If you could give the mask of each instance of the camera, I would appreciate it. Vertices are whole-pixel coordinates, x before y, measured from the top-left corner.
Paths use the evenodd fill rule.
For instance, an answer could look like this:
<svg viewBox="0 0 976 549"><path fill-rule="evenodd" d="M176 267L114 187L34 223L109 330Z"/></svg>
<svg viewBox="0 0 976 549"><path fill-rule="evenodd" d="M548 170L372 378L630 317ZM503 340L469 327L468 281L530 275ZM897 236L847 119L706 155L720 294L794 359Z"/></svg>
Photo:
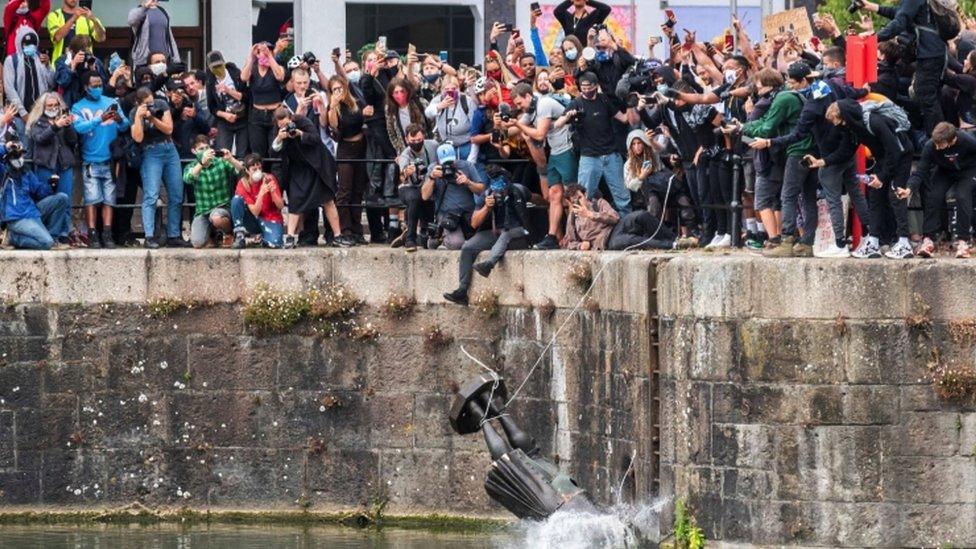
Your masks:
<svg viewBox="0 0 976 549"><path fill-rule="evenodd" d="M298 130L297 126L294 121L289 121L285 128L286 132L290 136L288 137L293 137L297 136Z"/></svg>
<svg viewBox="0 0 976 549"><path fill-rule="evenodd" d="M853 14L864 7L864 0L851 0L850 4L846 10L851 14Z"/></svg>
<svg viewBox="0 0 976 549"><path fill-rule="evenodd" d="M636 108L639 104L640 100L643 99L646 105L653 105L657 104L657 97L654 95L642 95L633 91L632 93L628 94L626 101L626 106L629 108Z"/></svg>
<svg viewBox="0 0 976 549"><path fill-rule="evenodd" d="M512 119L511 113L511 107L506 103L501 103L499 106L499 115L502 121L507 123Z"/></svg>
<svg viewBox="0 0 976 549"><path fill-rule="evenodd" d="M302 54L302 61L308 65L311 66L318 62L318 60L314 53L309 51Z"/></svg>
<svg viewBox="0 0 976 549"><path fill-rule="evenodd" d="M96 58L93 54L89 53L86 52L84 58L83 65L87 67L90 67L96 63Z"/></svg>
<svg viewBox="0 0 976 549"><path fill-rule="evenodd" d="M457 184L457 169L455 163L451 161L448 161L441 165L442 171L442 177L447 183L452 184Z"/></svg>
<svg viewBox="0 0 976 549"><path fill-rule="evenodd" d="M428 167L424 160L420 159L415 159L412 164L415 168L414 181L417 182L423 181L427 175Z"/></svg>
<svg viewBox="0 0 976 549"><path fill-rule="evenodd" d="M499 130L493 130L491 133L491 143L498 144L502 143L504 140L504 134Z"/></svg>
<svg viewBox="0 0 976 549"><path fill-rule="evenodd" d="M21 142L15 141L10 143L6 150L6 158L9 160L15 159L24 156L25 150Z"/></svg>

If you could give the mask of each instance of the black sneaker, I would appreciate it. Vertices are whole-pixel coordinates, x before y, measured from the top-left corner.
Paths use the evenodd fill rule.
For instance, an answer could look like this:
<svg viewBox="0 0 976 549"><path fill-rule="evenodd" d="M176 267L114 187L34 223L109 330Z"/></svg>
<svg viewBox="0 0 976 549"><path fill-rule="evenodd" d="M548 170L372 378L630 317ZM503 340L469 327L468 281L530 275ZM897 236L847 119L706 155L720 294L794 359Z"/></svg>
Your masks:
<svg viewBox="0 0 976 549"><path fill-rule="evenodd" d="M166 239L166 246L172 248L186 248L191 247L191 244L182 238L180 237L171 237Z"/></svg>
<svg viewBox="0 0 976 549"><path fill-rule="evenodd" d="M353 241L358 245L368 245L368 243L365 237L361 234L354 234L352 237Z"/></svg>
<svg viewBox="0 0 976 549"><path fill-rule="evenodd" d="M102 247L100 239L97 230L90 228L88 231L88 247L91 249L99 249Z"/></svg>
<svg viewBox="0 0 976 549"><path fill-rule="evenodd" d="M457 289L451 292L443 294L443 296L446 300L459 305L464 306L468 306L468 299L467 292L460 289Z"/></svg>
<svg viewBox="0 0 976 549"><path fill-rule="evenodd" d="M405 251L410 252L416 252L417 250L417 244L415 241L411 240L406 240L405 239L403 248L404 247Z"/></svg>
<svg viewBox="0 0 976 549"><path fill-rule="evenodd" d="M242 232L236 232L234 236L234 240L231 249L244 249L246 245L245 238L245 234Z"/></svg>
<svg viewBox="0 0 976 549"><path fill-rule="evenodd" d="M533 249L540 250L554 250L559 249L559 244L557 238L553 235L547 234L541 241L534 245Z"/></svg>
<svg viewBox="0 0 976 549"><path fill-rule="evenodd" d="M388 244L388 237L386 233L382 232L375 235L371 234L369 240L370 244Z"/></svg>
<svg viewBox="0 0 976 549"><path fill-rule="evenodd" d="M473 268L478 274L486 278L489 277L493 267L489 262L485 261L474 264Z"/></svg>
<svg viewBox="0 0 976 549"><path fill-rule="evenodd" d="M351 236L345 235L340 235L335 238L335 242L338 246L343 247L352 247L356 246L356 242Z"/></svg>
<svg viewBox="0 0 976 549"><path fill-rule="evenodd" d="M102 242L102 246L107 249L114 249L117 247L112 235L111 229L109 228L104 230L103 228L101 238Z"/></svg>
<svg viewBox="0 0 976 549"><path fill-rule="evenodd" d="M293 235L285 235L283 241L283 249L294 249L296 246L297 238Z"/></svg>
<svg viewBox="0 0 976 549"><path fill-rule="evenodd" d="M153 238L147 237L143 245L144 248L149 249L155 250L160 248L160 243Z"/></svg>

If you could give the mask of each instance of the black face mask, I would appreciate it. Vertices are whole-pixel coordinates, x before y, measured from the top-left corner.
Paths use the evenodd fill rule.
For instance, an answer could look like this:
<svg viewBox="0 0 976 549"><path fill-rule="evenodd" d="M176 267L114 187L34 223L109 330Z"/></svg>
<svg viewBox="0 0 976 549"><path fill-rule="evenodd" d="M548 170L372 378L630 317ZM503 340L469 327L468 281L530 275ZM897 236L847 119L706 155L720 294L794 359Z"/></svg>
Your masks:
<svg viewBox="0 0 976 549"><path fill-rule="evenodd" d="M408 144L409 148L415 153L418 153L422 151L424 144L423 142L413 142Z"/></svg>

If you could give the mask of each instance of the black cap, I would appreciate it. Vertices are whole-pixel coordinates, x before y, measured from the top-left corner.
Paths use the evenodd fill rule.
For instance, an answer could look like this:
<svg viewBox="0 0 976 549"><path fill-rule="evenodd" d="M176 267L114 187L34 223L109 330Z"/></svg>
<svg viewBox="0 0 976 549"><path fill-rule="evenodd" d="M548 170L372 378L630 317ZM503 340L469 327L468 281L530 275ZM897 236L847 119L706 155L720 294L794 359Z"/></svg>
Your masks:
<svg viewBox="0 0 976 549"><path fill-rule="evenodd" d="M206 59L207 67L211 69L216 66L225 65L225 61L223 56L220 51L215 50L208 53Z"/></svg>
<svg viewBox="0 0 976 549"><path fill-rule="evenodd" d="M805 79L813 73L812 69L806 62L794 62L787 68L787 76L791 79L796 81Z"/></svg>
<svg viewBox="0 0 976 549"><path fill-rule="evenodd" d="M590 72L584 72L579 78L579 83L587 83L597 85L599 81L597 77L594 73Z"/></svg>
<svg viewBox="0 0 976 549"><path fill-rule="evenodd" d="M23 38L21 43L23 46L30 45L38 45L38 37L36 33L30 32L25 34Z"/></svg>

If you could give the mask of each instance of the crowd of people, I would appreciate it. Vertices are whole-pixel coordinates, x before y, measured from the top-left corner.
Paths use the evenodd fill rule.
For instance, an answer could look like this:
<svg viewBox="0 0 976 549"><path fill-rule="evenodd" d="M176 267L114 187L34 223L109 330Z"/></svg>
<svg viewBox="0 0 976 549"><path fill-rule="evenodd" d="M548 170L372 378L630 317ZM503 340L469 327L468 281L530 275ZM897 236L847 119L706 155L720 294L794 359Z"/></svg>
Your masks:
<svg viewBox="0 0 976 549"><path fill-rule="evenodd" d="M412 252L419 248L460 250L459 287L445 297L465 304L473 272L487 277L509 248L599 250L699 247L723 250L742 240L748 249L772 257L813 256L820 200L824 200L834 238L817 256L897 259L932 256L942 240L952 243L956 257L970 257L976 141L968 131L976 122L976 22L930 1L904 0L894 7L853 0L850 10L866 14L844 29L828 14L814 16L817 37L805 43L792 33L753 40L735 17L724 35L703 41L680 26L672 14L642 52L628 51L605 23L611 8L595 0L565 0L554 11L565 36L546 52L536 24L542 12L533 4L528 33L502 22L491 25L488 53L478 65L448 64L449 52L393 51L382 36L356 53L336 47L328 57L294 51L292 28L283 28L278 42L254 44L245 60L226 60L219 50L207 53L203 70L187 69L159 0L145 0L128 13L134 41L126 56L96 57L92 46L105 39L105 29L92 10L72 0L51 11L50 0L9 0L4 10L2 186L0 212L5 247L44 249L72 246L278 247L386 244ZM857 89L845 81L845 46L851 34L878 35L878 81ZM72 205L78 180L86 232L73 230ZM869 151L867 174L857 174L854 155L861 145ZM864 233L852 249L848 201ZM135 239L132 204L141 204L142 243ZM876 32L869 14L889 21ZM42 31L52 48L40 49Z"/></svg>

